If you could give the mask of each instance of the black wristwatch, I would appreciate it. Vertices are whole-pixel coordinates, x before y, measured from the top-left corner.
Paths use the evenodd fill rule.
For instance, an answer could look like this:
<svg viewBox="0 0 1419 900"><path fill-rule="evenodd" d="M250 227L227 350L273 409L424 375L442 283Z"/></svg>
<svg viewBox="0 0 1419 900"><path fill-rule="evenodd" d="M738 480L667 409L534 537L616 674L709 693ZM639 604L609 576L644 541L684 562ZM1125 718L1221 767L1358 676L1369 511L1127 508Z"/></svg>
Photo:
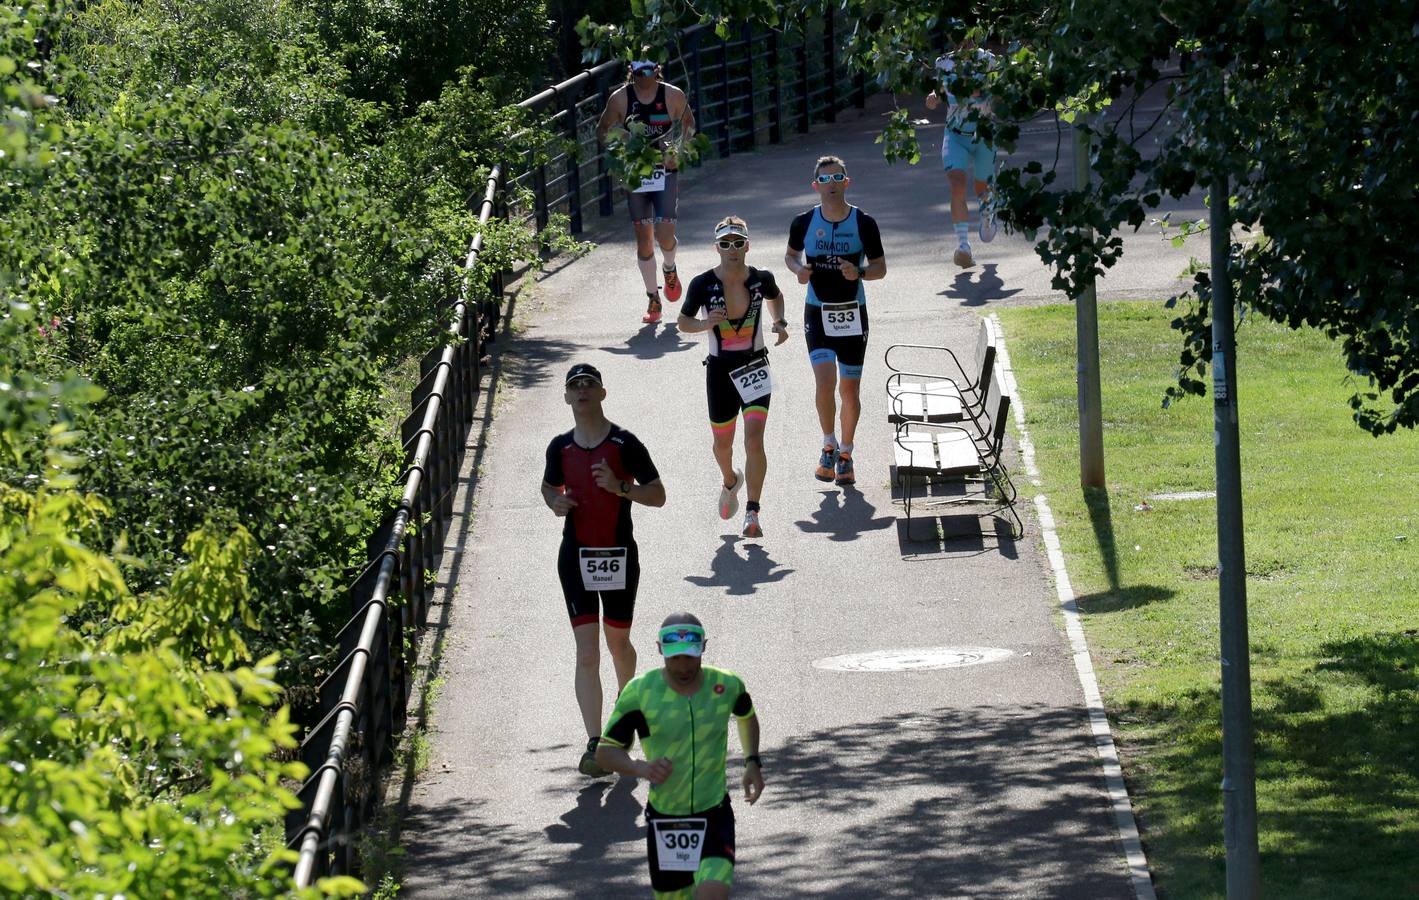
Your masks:
<svg viewBox="0 0 1419 900"><path fill-rule="evenodd" d="M785 327L789 324L786 319L780 319L772 323L773 327L777 327L781 326Z"/></svg>
<svg viewBox="0 0 1419 900"><path fill-rule="evenodd" d="M627 481L623 480L619 482L619 489L618 494L623 497L627 495L631 485Z"/></svg>
<svg viewBox="0 0 1419 900"><path fill-rule="evenodd" d="M760 757L758 754L752 754L745 757L746 766L749 763L753 763L762 769L762 765Z"/></svg>

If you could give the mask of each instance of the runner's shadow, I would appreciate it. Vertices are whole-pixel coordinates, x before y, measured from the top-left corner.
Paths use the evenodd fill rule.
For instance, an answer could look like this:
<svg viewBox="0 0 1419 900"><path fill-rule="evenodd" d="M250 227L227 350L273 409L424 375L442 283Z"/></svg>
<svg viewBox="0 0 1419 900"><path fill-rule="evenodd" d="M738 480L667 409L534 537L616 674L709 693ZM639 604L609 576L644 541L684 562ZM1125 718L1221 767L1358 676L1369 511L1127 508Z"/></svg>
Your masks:
<svg viewBox="0 0 1419 900"><path fill-rule="evenodd" d="M606 352L617 355L631 355L641 359L657 359L672 353L684 351L695 346L695 342L684 340L678 329L672 325L662 328L654 324L646 324L622 346L610 346L601 348Z"/></svg>
<svg viewBox="0 0 1419 900"><path fill-rule="evenodd" d="M560 823L547 826L544 831L549 842L556 844L578 844L572 852L572 859L601 859L612 844L644 840L644 830L637 822L642 808L632 794L637 780L619 776L614 782L597 781L587 785L578 792L576 805L560 817Z"/></svg>
<svg viewBox="0 0 1419 900"><path fill-rule="evenodd" d="M683 580L700 587L724 587L729 596L755 594L758 585L779 581L793 573L794 569L776 568L778 564L771 559L761 545L754 543L745 543L745 556L741 557L736 550L738 535L721 535L722 544L711 560L711 577L688 575Z"/></svg>
<svg viewBox="0 0 1419 900"><path fill-rule="evenodd" d="M980 306L991 300L1002 300L1019 293L1020 289L1004 289L1004 281L997 275L998 264L989 263L982 265L979 280L972 282L971 271L963 271L956 276L953 286L937 295L962 300L962 306Z"/></svg>
<svg viewBox="0 0 1419 900"><path fill-rule="evenodd" d="M803 532L828 534L831 541L845 542L855 540L865 531L875 531L891 527L894 517L875 516L876 508L866 501L864 495L854 487L849 486L839 490L823 491L819 509L814 513L811 520L800 520L795 523Z"/></svg>

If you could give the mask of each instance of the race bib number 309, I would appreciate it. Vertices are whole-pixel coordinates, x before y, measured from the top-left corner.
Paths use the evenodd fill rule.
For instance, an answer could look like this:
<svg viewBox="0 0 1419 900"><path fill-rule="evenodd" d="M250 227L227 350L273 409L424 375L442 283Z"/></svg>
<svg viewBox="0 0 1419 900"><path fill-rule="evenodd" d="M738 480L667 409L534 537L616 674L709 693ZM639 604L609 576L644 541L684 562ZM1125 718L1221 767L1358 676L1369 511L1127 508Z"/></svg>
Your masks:
<svg viewBox="0 0 1419 900"><path fill-rule="evenodd" d="M624 546L614 548L580 548L579 553L579 560L584 587L589 591L610 591L625 590L627 583L627 550Z"/></svg>
<svg viewBox="0 0 1419 900"><path fill-rule="evenodd" d="M693 872L698 869L703 850L707 818L652 819L655 836L658 868L662 871L674 871Z"/></svg>

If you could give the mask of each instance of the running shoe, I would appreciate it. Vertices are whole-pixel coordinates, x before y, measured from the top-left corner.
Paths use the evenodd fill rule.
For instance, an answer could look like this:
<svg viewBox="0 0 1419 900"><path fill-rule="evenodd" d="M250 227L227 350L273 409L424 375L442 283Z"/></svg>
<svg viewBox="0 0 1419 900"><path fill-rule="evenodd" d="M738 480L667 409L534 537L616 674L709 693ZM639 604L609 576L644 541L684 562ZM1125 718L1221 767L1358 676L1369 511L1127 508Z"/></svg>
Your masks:
<svg viewBox="0 0 1419 900"><path fill-rule="evenodd" d="M642 318L643 323L652 324L659 322L662 314L662 305L658 295L648 295L648 306L647 311Z"/></svg>
<svg viewBox="0 0 1419 900"><path fill-rule="evenodd" d="M746 511L742 535L747 538L758 538L763 536L763 532L759 522L759 512L755 510Z"/></svg>
<svg viewBox="0 0 1419 900"><path fill-rule="evenodd" d="M580 760L578 768L581 774L594 778L603 777L611 773L596 762L596 749L599 742L599 738L590 738L587 747Z"/></svg>
<svg viewBox="0 0 1419 900"><path fill-rule="evenodd" d="M993 241L998 232L998 224L993 211L983 211L980 220L978 228L978 233L982 242L987 243Z"/></svg>
<svg viewBox="0 0 1419 900"><path fill-rule="evenodd" d="M665 282L664 287L665 299L671 302L675 302L679 300L682 294L682 286L676 268L662 270Z"/></svg>
<svg viewBox="0 0 1419 900"><path fill-rule="evenodd" d="M855 478L853 462L850 454L839 452L836 459L834 480L837 485L847 485L855 483Z"/></svg>
<svg viewBox="0 0 1419 900"><path fill-rule="evenodd" d="M975 264L969 247L964 245L957 248L953 257L955 264L963 268L970 268Z"/></svg>
<svg viewBox="0 0 1419 900"><path fill-rule="evenodd" d="M836 448L829 446L824 446L821 453L815 473L815 479L825 482L830 482L834 480L834 454Z"/></svg>
<svg viewBox="0 0 1419 900"><path fill-rule="evenodd" d="M718 508L720 519L727 520L732 518L740 507L737 495L743 484L743 471L735 471L736 480L732 488L722 486L719 498Z"/></svg>

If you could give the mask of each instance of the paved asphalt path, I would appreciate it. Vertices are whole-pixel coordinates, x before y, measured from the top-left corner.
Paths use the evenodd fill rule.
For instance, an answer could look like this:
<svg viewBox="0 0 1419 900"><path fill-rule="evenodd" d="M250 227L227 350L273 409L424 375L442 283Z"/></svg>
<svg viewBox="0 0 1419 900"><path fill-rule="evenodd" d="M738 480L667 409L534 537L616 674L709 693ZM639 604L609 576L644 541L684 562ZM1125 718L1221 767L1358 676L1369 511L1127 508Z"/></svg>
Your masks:
<svg viewBox="0 0 1419 900"><path fill-rule="evenodd" d="M718 486L705 410L702 338L639 324L644 302L622 201L595 252L550 274L518 311L521 329L502 354L496 411L464 531L447 600L432 613L444 686L431 714L432 761L408 794L404 893L414 898L648 896L641 816L646 786L629 779L588 780L574 769L585 742L572 691L573 644L554 567L561 525L538 496L545 446L573 424L560 381L571 362L593 362L605 373L608 415L644 440L661 472L669 499L664 509L634 509L643 569L634 635L642 669L658 665L652 631L671 611L690 610L705 620L710 641L706 661L744 676L762 720L766 792L756 807L738 801L736 894L754 897L1132 897L1109 810L1023 477L1024 538L1016 543L992 520L950 520L951 541L905 528L892 501L882 350L894 342L942 343L968 353L981 315L1000 305L1060 301L1025 239L1005 234L977 249L979 266L965 273L951 266L945 180L937 162L941 126L923 126L923 164L888 166L873 142L886 103L880 98L791 143L704 165L681 191L679 267L685 281L717 262L709 244L712 224L728 212L746 216L754 236L749 262L775 271L789 300L791 342L771 351L776 383L767 433L770 467L763 502L764 539L748 542L715 514ZM801 324L803 291L781 266L788 224L815 201L809 185L813 160L826 152L847 158L853 182L848 198L876 217L884 235L888 275L867 285L872 333L857 448L858 488L842 490L813 480L819 437ZM1011 655L999 661L961 668L896 673L825 671L813 661L854 652L943 646L1000 648ZM1104 298L1165 296L1176 291L1187 254L1145 233L1131 238L1125 262L1099 286ZM1054 128L1031 127L1025 152L1053 159ZM730 783L736 792L742 768L733 736ZM603 653L603 682L615 691L610 659Z"/></svg>

